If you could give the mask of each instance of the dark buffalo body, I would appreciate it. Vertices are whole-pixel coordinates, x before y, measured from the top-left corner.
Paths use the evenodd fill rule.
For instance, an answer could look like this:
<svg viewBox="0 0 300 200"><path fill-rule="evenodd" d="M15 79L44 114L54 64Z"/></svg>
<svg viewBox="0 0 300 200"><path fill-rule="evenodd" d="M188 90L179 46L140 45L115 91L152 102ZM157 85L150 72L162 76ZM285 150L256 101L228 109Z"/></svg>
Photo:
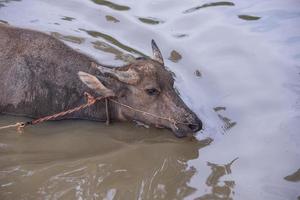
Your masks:
<svg viewBox="0 0 300 200"><path fill-rule="evenodd" d="M12 27L7 25L0 25L0 113L25 116L37 118L66 110L77 106L85 102L84 91L88 92L95 96L109 96L122 103L155 115L170 118L182 123L175 124L165 120L131 110L110 102L109 108L110 116L113 121L129 121L136 120L160 128L169 128L179 137L185 136L189 133L196 132L202 128L202 123L198 118L183 102L174 89L174 80L172 74L164 67L163 58L156 44L152 40L153 59L147 58L139 59L125 66L114 68L102 66L98 64L90 57L74 50L60 41L46 34L36 31ZM84 119L102 121L106 121L105 103L101 101L88 108L64 117L68 119Z"/></svg>

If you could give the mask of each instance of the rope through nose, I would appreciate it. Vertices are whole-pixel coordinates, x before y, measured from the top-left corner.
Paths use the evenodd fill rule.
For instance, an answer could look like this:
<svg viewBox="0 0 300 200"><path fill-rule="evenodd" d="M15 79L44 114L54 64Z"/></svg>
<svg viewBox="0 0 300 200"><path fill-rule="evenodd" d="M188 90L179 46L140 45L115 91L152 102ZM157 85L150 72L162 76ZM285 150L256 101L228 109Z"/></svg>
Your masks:
<svg viewBox="0 0 300 200"><path fill-rule="evenodd" d="M196 124L189 123L178 121L170 117L167 117L161 116L151 113L138 109L134 108L130 106L117 101L113 99L109 98L109 100L115 103L127 108L135 111L138 112L151 116L155 118L162 119L170 122L174 125L177 130L179 128L175 125L177 124L194 125L198 125Z"/></svg>

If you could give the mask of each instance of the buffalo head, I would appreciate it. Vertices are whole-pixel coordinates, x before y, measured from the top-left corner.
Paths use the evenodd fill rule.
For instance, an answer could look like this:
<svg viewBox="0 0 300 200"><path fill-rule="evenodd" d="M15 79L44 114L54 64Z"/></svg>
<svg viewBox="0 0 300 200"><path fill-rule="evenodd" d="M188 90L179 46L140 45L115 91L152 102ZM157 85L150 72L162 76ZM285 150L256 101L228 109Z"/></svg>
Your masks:
<svg viewBox="0 0 300 200"><path fill-rule="evenodd" d="M142 122L145 124L152 125L159 128L167 128L172 130L177 137L183 137L190 133L194 133L202 129L202 123L196 115L185 104L178 95L174 87L174 79L171 72L164 67L164 62L161 53L153 39L152 42L153 58L138 58L131 64L121 67L106 67L96 64L92 64L92 66L96 67L101 75L95 76L82 72L78 73L81 80L89 87L103 96L114 96L114 99L121 103L128 105L131 107L152 114L147 114L115 104L116 116L119 120L134 120ZM164 118L169 118L173 120L162 119ZM174 121L180 122L182 123L174 123ZM164 117L160 118L154 116Z"/></svg>

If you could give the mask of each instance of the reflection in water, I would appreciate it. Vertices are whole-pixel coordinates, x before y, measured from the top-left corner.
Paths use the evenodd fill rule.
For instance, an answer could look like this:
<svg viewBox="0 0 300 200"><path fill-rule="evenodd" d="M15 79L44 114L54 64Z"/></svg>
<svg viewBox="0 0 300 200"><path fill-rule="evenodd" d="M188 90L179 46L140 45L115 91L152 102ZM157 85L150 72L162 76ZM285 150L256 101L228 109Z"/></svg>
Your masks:
<svg viewBox="0 0 300 200"><path fill-rule="evenodd" d="M116 199L182 199L197 190L187 184L197 170L188 166L187 161L198 158L200 149L210 144L210 139L199 141L192 138L178 139L174 138L170 132L163 130L159 133L154 129L144 129L125 124L118 124L108 127L102 124L89 122L77 122L69 121L48 123L32 128L28 128L23 136L18 135L13 131L0 133L0 139L8 145L0 147L0 176L1 190L0 199L102 199L114 197Z"/></svg>
<svg viewBox="0 0 300 200"><path fill-rule="evenodd" d="M130 8L130 7L122 5L117 4L106 0L92 0L94 3L105 6L109 7L115 10L123 11L131 9Z"/></svg>
<svg viewBox="0 0 300 200"><path fill-rule="evenodd" d="M172 50L170 55L169 60L170 60L175 63L176 63L180 60L182 59L182 55L178 52L176 50Z"/></svg>
<svg viewBox="0 0 300 200"><path fill-rule="evenodd" d="M236 125L238 123L234 121L233 121L227 117L226 118L223 114L219 114L218 112L218 116L224 124L222 127L224 131L226 131L230 129ZM226 107L220 106L216 107L214 109L215 112L225 111L226 109Z"/></svg>
<svg viewBox="0 0 300 200"><path fill-rule="evenodd" d="M33 19L35 20L30 20L30 23L36 23L40 21L37 19Z"/></svg>
<svg viewBox="0 0 300 200"><path fill-rule="evenodd" d="M188 34L174 34L173 36L176 38L183 38L188 36Z"/></svg>
<svg viewBox="0 0 300 200"><path fill-rule="evenodd" d="M227 131L228 130L235 126L237 123L238 122L232 121L227 117L224 116L220 114L218 114L218 117L223 121L224 125L222 126L223 130Z"/></svg>
<svg viewBox="0 0 300 200"><path fill-rule="evenodd" d="M300 167L297 171L292 174L285 177L284 178L285 180L293 182L299 182L300 180Z"/></svg>
<svg viewBox="0 0 300 200"><path fill-rule="evenodd" d="M220 179L224 177L224 176L232 173L231 169L231 165L239 158L236 158L229 163L225 165L220 165L208 162L207 165L211 168L212 172L211 173L208 177L206 181L206 185L211 188L210 192L196 199L201 200L226 200L233 199L231 195L235 195L233 190L235 185L235 181L231 180L227 180L223 181Z"/></svg>
<svg viewBox="0 0 300 200"><path fill-rule="evenodd" d="M226 107L222 106L218 106L214 108L214 111L218 112L219 111L223 111L221 110L225 111L226 109Z"/></svg>
<svg viewBox="0 0 300 200"><path fill-rule="evenodd" d="M127 63L131 62L132 61L136 59L130 54L126 54L123 52L104 42L98 41L94 41L96 42L92 42L94 48L105 52L110 53L115 55L115 59L117 60L121 60Z"/></svg>
<svg viewBox="0 0 300 200"><path fill-rule="evenodd" d="M76 19L75 18L66 16L64 16L60 19L68 21L72 21Z"/></svg>
<svg viewBox="0 0 300 200"><path fill-rule="evenodd" d="M78 44L80 44L84 42L84 38L77 37L75 36L67 35L63 35L57 32L51 32L51 35L56 38L62 40Z"/></svg>
<svg viewBox="0 0 300 200"><path fill-rule="evenodd" d="M121 43L117 40L111 36L97 31L88 30L82 29L78 29L85 32L91 36L97 38L99 37L104 39L122 49L128 52L138 54L138 55L147 57L146 55L141 52L138 51L132 48Z"/></svg>
<svg viewBox="0 0 300 200"><path fill-rule="evenodd" d="M63 1L29 0L18 2L0 0L0 19L14 26L25 27L46 32L58 32L60 39L67 40L77 31L76 35L88 41L78 45L68 44L101 61L109 62L112 56L95 50L95 48L115 55L116 59L127 60L126 53L135 56L149 51L149 47L143 44L143 40L155 37L163 41L163 49L169 51L176 45L180 53L186 57L179 61L181 66L173 68L177 76L176 83L186 101L197 114L202 117L207 128L203 133L214 138L216 142L208 148L197 153L199 146L193 142L177 140L167 131L135 128L113 124L108 128L97 123L77 122L61 122L49 123L26 130L26 134L19 136L14 131L0 133L0 199L100 199L116 197L120 199L143 199L152 198L177 199L191 196L209 199L264 199L268 200L299 199L299 133L299 115L300 105L299 68L294 71L294 65L298 67L300 58L299 49L299 1L292 0L282 1L240 1L236 8L232 2L200 1L196 4L185 1L139 1L139 3L112 0L104 1ZM234 183L228 175L224 175L217 180L218 174L226 174L224 165L217 165L225 158L234 158L236 154L240 157L239 164L234 170ZM157 16L162 19L172 19L167 23L156 25L146 25L136 17ZM238 120L239 125L229 130L225 137L219 136L219 127L225 123L224 129L232 127L235 123L229 119ZM215 161L206 168L213 169L202 173L203 160ZM7 121L1 117L0 124L6 125L19 120ZM73 22L65 21L64 16L74 17ZM217 115L225 122L220 125ZM206 191L205 178L210 187ZM220 105L215 112L210 108ZM185 14L177 13L191 8ZM112 66L120 62L112 60ZM130 10L130 12L123 12L115 10ZM85 32L77 30L83 27ZM289 93L295 91L295 96ZM289 175L286 171L292 169ZM233 196L233 190L238 195Z"/></svg>
<svg viewBox="0 0 300 200"><path fill-rule="evenodd" d="M197 71L196 69L195 74L197 77L202 77L202 73L198 70Z"/></svg>
<svg viewBox="0 0 300 200"><path fill-rule="evenodd" d="M22 0L1 0L0 3L0 8L5 6L5 3L8 3L13 1L17 2Z"/></svg>
<svg viewBox="0 0 300 200"><path fill-rule="evenodd" d="M261 17L246 15L238 15L239 18L245 20L251 21L252 20L259 20Z"/></svg>
<svg viewBox="0 0 300 200"><path fill-rule="evenodd" d="M8 24L8 22L4 20L0 20L0 23Z"/></svg>
<svg viewBox="0 0 300 200"><path fill-rule="evenodd" d="M163 23L165 22L161 20L156 18L150 17L146 18L140 17L138 19L142 22L146 24L156 25L157 24Z"/></svg>
<svg viewBox="0 0 300 200"><path fill-rule="evenodd" d="M120 22L118 19L110 15L106 15L105 17L107 21L111 22L116 23Z"/></svg>
<svg viewBox="0 0 300 200"><path fill-rule="evenodd" d="M184 11L183 13L190 13L195 11L199 9L210 7L223 6L232 6L236 5L232 2L229 2L226 1L222 2L216 2L204 4L200 6L194 7Z"/></svg>

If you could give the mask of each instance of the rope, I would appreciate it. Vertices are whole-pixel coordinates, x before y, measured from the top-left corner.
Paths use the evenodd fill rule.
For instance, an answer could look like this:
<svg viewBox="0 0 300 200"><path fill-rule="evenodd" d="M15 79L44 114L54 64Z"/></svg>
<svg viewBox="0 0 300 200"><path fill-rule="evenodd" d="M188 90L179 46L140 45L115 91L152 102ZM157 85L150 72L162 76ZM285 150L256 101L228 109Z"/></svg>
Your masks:
<svg viewBox="0 0 300 200"><path fill-rule="evenodd" d="M149 115L155 118L166 120L170 122L171 122L177 129L176 124L182 124L189 125L192 123L180 122L182 121L177 121L170 117L164 117L151 113L141 110L134 108L128 105L124 104L112 99L108 99L111 101L122 106L135 111L138 112L148 115Z"/></svg>
<svg viewBox="0 0 300 200"><path fill-rule="evenodd" d="M16 127L20 127L24 125L23 123L19 122L17 123L5 126L0 127L0 130L5 129Z"/></svg>
<svg viewBox="0 0 300 200"><path fill-rule="evenodd" d="M26 126L31 125L35 125L46 121L53 120L78 111L86 108L94 104L98 101L105 99L106 111L106 116L107 118L106 123L109 124L109 117L108 102L109 100L115 103L128 109L134 110L135 112L139 112L153 117L156 118L168 121L172 123L177 130L179 128L175 125L178 124L182 124L189 125L192 123L180 122L182 121L177 121L170 117L165 117L161 116L141 110L137 109L125 104L119 102L115 100L108 97L99 97L95 98L91 95L85 91L84 95L85 95L87 99L87 103L68 110L44 117L34 120L27 122L19 122L15 124L0 127L0 130L9 128L16 127L19 132L23 132L20 130Z"/></svg>
<svg viewBox="0 0 300 200"><path fill-rule="evenodd" d="M95 102L103 99L107 97L101 97L95 98L91 95L89 93L85 92L84 95L85 95L87 99L87 103L84 104L69 110L65 111L52 115L44 117L34 120L26 122L18 122L15 124L4 126L0 127L0 130L5 129L11 128L13 127L17 127L18 132L22 132L22 128L29 125L35 125L46 121L53 120L78 111L97 103ZM106 110L108 110L107 108Z"/></svg>
<svg viewBox="0 0 300 200"><path fill-rule="evenodd" d="M69 114L76 112L92 105L96 103L96 101L104 99L106 97L101 97L95 98L91 95L89 93L85 92L84 94L87 98L87 103L69 110L65 111L52 115L37 119L38 120L34 120L30 122L25 123L28 124L33 125L41 123L45 121L53 120L57 118L62 117Z"/></svg>

